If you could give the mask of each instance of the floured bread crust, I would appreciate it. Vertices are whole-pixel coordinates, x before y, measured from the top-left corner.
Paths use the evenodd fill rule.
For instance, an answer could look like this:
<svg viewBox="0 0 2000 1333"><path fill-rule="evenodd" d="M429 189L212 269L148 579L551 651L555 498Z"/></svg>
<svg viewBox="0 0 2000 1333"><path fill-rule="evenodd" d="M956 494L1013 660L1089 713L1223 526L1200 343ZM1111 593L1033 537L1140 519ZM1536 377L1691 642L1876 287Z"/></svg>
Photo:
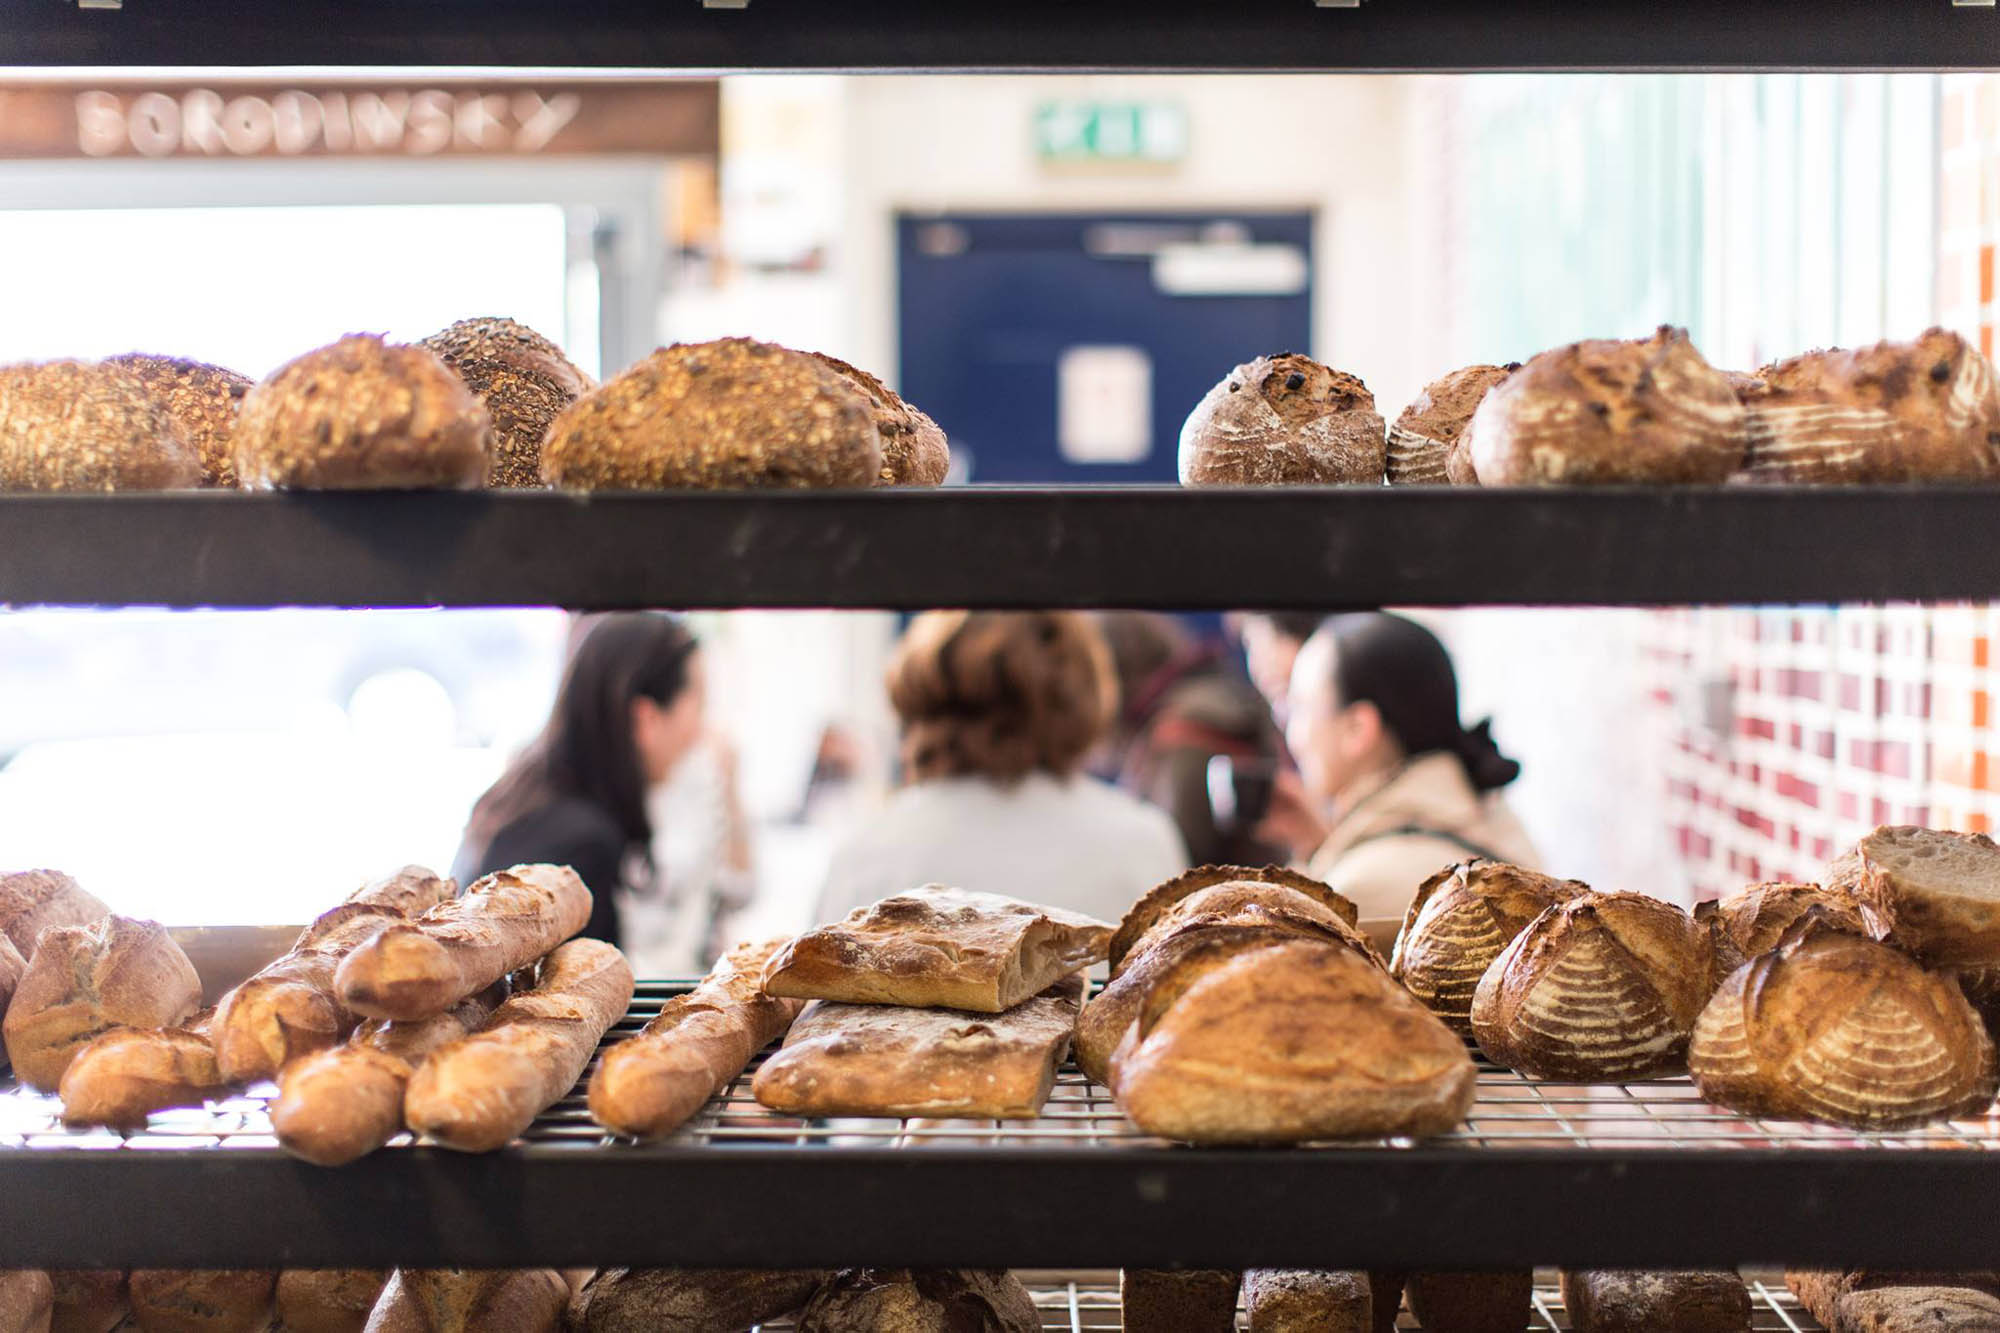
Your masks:
<svg viewBox="0 0 2000 1333"><path fill-rule="evenodd" d="M1505 366L1475 365L1456 370L1429 384L1393 423L1388 432L1386 468L1390 485L1478 484L1475 475L1463 481L1454 476L1449 462L1478 406L1489 390L1521 367L1517 362Z"/></svg>
<svg viewBox="0 0 2000 1333"><path fill-rule="evenodd" d="M1183 425L1179 449L1179 475L1183 485L1235 485L1382 484L1386 460L1385 428L1370 392L1360 379L1298 354L1284 353L1240 365L1202 399Z"/></svg>

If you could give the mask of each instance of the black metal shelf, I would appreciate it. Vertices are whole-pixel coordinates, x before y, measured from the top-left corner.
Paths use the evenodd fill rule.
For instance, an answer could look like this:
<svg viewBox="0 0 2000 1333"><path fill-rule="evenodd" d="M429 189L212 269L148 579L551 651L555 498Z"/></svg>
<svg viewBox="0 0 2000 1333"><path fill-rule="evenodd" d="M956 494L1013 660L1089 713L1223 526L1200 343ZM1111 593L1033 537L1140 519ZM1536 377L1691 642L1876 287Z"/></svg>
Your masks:
<svg viewBox="0 0 2000 1333"><path fill-rule="evenodd" d="M1290 0L1221 6L1210 0L1025 0L983 5L900 0L834 5L821 0L750 0L745 8L708 7L696 0L293 0L124 0L120 8L80 8L75 0L23 0L0 26L0 66L290 66L615 68L624 69L1052 70L1957 69L2000 66L2000 17L1992 9L1944 0L1818 0L1688 0L1675 4L1573 0L1501 5L1488 0L1365 0L1349 5Z"/></svg>
<svg viewBox="0 0 2000 1333"><path fill-rule="evenodd" d="M1732 489L1506 490L1366 488L1191 491L1172 487L966 488L929 491L673 493L583 496L539 492L45 495L0 497L0 604L219 606L560 606L583 610L643 607L1070 607L1327 609L1378 605L1799 603L2000 598L2000 489Z"/></svg>

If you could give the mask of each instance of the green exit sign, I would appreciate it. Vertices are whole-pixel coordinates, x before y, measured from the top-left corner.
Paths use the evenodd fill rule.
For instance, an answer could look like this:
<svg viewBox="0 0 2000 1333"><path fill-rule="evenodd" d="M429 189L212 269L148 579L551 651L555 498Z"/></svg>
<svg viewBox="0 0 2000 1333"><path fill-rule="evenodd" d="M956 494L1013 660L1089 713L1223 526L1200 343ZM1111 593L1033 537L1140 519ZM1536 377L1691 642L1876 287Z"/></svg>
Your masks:
<svg viewBox="0 0 2000 1333"><path fill-rule="evenodd" d="M1176 103L1142 102L1059 101L1040 104L1035 123L1038 154L1043 161L1051 164L1116 163L1167 165L1181 162L1188 150L1189 129L1186 110Z"/></svg>

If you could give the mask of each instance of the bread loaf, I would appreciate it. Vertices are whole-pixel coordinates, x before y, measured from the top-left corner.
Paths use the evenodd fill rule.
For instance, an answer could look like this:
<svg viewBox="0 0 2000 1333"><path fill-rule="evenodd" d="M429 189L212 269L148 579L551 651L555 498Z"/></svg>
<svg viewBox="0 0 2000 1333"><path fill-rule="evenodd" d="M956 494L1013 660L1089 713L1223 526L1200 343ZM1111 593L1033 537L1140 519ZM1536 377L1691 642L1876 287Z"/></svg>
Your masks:
<svg viewBox="0 0 2000 1333"><path fill-rule="evenodd" d="M368 1319L365 1333L553 1333L562 1328L571 1290L561 1274L553 1270L425 1270L399 1269L391 1276Z"/></svg>
<svg viewBox="0 0 2000 1333"><path fill-rule="evenodd" d="M2000 967L1959 971L1957 976L1961 989L1991 1036L2000 1042Z"/></svg>
<svg viewBox="0 0 2000 1333"><path fill-rule="evenodd" d="M810 355L743 338L662 348L570 406L552 424L543 444L543 474L555 486L577 489L868 487L876 482L883 464L883 444L867 399L841 374Z"/></svg>
<svg viewBox="0 0 2000 1333"><path fill-rule="evenodd" d="M1157 937L1159 923L1183 901L1200 892L1223 885L1267 884L1289 889L1314 901L1352 927L1358 924L1358 910L1353 903L1318 880L1284 866L1261 866L1208 865L1191 869L1156 886L1134 904L1123 917L1107 948L1112 976L1117 976L1128 958L1148 936Z"/></svg>
<svg viewBox="0 0 2000 1333"><path fill-rule="evenodd" d="M1385 429L1372 395L1358 377L1333 369L1305 356L1288 352L1238 365L1200 401L1183 425L1179 443L1179 477L1184 486L1231 485L1383 484L1386 458Z"/></svg>
<svg viewBox="0 0 2000 1333"><path fill-rule="evenodd" d="M430 1018L404 1021L368 1020L347 1043L291 1062L279 1075L279 1092L271 1105L271 1123L282 1148L294 1155L321 1166L341 1166L383 1146L404 1127L403 1106L408 1084L416 1066L434 1052L478 1029L504 997L504 986L497 985Z"/></svg>
<svg viewBox="0 0 2000 1333"><path fill-rule="evenodd" d="M439 1049L411 1076L403 1105L409 1128L446 1147L473 1152L498 1150L526 1130L537 1114L573 1089L605 1032L625 1013L635 989L631 968L617 948L600 940L578 939L558 947L543 963L535 986L503 1003L478 1032Z"/></svg>
<svg viewBox="0 0 2000 1333"><path fill-rule="evenodd" d="M1230 1270L1125 1270L1120 1272L1120 1302L1124 1333L1234 1333L1241 1273Z"/></svg>
<svg viewBox="0 0 2000 1333"><path fill-rule="evenodd" d="M1387 445L1387 480L1392 485L1455 484L1448 463L1473 415L1488 391L1521 367L1516 363L1505 366L1476 365L1457 370L1429 384L1389 428Z"/></svg>
<svg viewBox="0 0 2000 1333"><path fill-rule="evenodd" d="M1563 1303L1574 1333L1657 1333L1661 1329L1680 1333L1749 1333L1752 1327L1752 1306L1748 1290L1734 1271L1563 1271L1559 1279Z"/></svg>
<svg viewBox="0 0 2000 1333"><path fill-rule="evenodd" d="M281 1272L275 1286L276 1321L272 1333L361 1333L390 1275L388 1270L358 1269L292 1269Z"/></svg>
<svg viewBox="0 0 2000 1333"><path fill-rule="evenodd" d="M260 1333L268 1327L272 1314L277 1273L273 1270L141 1270L134 1270L129 1277L130 1302L139 1327L147 1333Z"/></svg>
<svg viewBox="0 0 2000 1333"><path fill-rule="evenodd" d="M1696 905L1695 919L1712 925L1717 944L1719 977L1728 973L1747 960L1769 951L1796 920L1811 908L1821 907L1831 920L1857 934L1871 934L1860 904L1845 890L1812 883L1772 882L1754 883L1716 902Z"/></svg>
<svg viewBox="0 0 2000 1333"><path fill-rule="evenodd" d="M1520 1333L1533 1319L1533 1272L1528 1270L1493 1272L1431 1272L1411 1274L1406 1284L1409 1308L1421 1327L1431 1333Z"/></svg>
<svg viewBox="0 0 2000 1333"><path fill-rule="evenodd" d="M754 1054L789 1029L804 1002L762 993L761 972L784 940L739 945L726 953L700 985L685 995L673 996L638 1034L605 1050L589 1084L588 1102L591 1118L612 1131L642 1138L656 1138L676 1130L743 1071Z"/></svg>
<svg viewBox="0 0 2000 1333"><path fill-rule="evenodd" d="M122 1326L129 1327L127 1320L131 1308L127 1292L127 1274L121 1270L50 1270L54 1303L49 1333L111 1333Z"/></svg>
<svg viewBox="0 0 2000 1333"><path fill-rule="evenodd" d="M851 1269L841 1271L812 1298L798 1321L798 1333L1039 1333L1041 1324L1029 1292L1006 1270L925 1270Z"/></svg>
<svg viewBox="0 0 2000 1333"><path fill-rule="evenodd" d="M11 1064L21 1081L41 1091L55 1091L75 1054L90 1040L114 1025L148 1028L176 1026L194 1014L200 1003L200 980L185 955L160 924L111 915L93 926L60 926L46 929L0 1025Z"/></svg>
<svg viewBox="0 0 2000 1333"><path fill-rule="evenodd" d="M542 486L541 445L555 417L596 385L570 361L555 343L511 319L485 317L461 320L421 341L420 345L438 357L483 403L492 419L493 447L485 484L497 488L538 488Z"/></svg>
<svg viewBox="0 0 2000 1333"><path fill-rule="evenodd" d="M850 913L842 922L808 931L790 942L770 960L763 977L763 989L770 995L857 1003L951 1008L998 1014L1045 990L1058 979L1103 959L1112 927L1079 914L1040 907L1000 895L969 892L932 885L893 896Z"/></svg>
<svg viewBox="0 0 2000 1333"><path fill-rule="evenodd" d="M838 359L819 353L812 354L816 359L842 376L868 401L882 442L882 461L877 484L934 487L945 481L949 466L949 447L945 434L930 417L902 399L874 376Z"/></svg>
<svg viewBox="0 0 2000 1333"><path fill-rule="evenodd" d="M1737 969L1724 981L1695 1024L1688 1065L1704 1099L1748 1115L1816 1120L1861 1129L1892 1129L1984 1111L1994 1100L1996 1081L1994 1045L1953 978L1930 973L1893 948L1839 929L1817 908L1793 924L1777 947Z"/></svg>
<svg viewBox="0 0 2000 1333"><path fill-rule="evenodd" d="M798 1311L832 1273L820 1270L612 1269L598 1271L572 1299L566 1327L574 1333L713 1333L750 1328Z"/></svg>
<svg viewBox="0 0 2000 1333"><path fill-rule="evenodd" d="M1837 1270L1787 1271L1785 1280L1805 1309L1833 1333L2000 1333L2000 1275L1989 1271L1953 1273L1851 1269Z"/></svg>
<svg viewBox="0 0 2000 1333"><path fill-rule="evenodd" d="M1244 1275L1244 1295L1250 1333L1371 1333L1375 1325L1369 1277L1363 1272L1320 1270L1251 1270Z"/></svg>
<svg viewBox="0 0 2000 1333"><path fill-rule="evenodd" d="M0 1270L0 1333L46 1333L50 1329L53 1307L53 1289L48 1272L31 1270Z"/></svg>
<svg viewBox="0 0 2000 1333"><path fill-rule="evenodd" d="M1983 834L1947 832L1908 826L1883 826L1872 831L1827 869L1828 887L1854 896L1873 933L1933 965L1974 968L2000 964L2000 846Z"/></svg>
<svg viewBox="0 0 2000 1333"><path fill-rule="evenodd" d="M25 961L31 959L42 931L53 926L91 926L109 915L109 909L67 875L54 870L31 870L0 875L0 934L4 934Z"/></svg>
<svg viewBox="0 0 2000 1333"><path fill-rule="evenodd" d="M1472 1105L1476 1070L1461 1041L1374 964L1350 948L1314 940L1288 940L1216 959L1188 957L1156 980L1139 1015L1110 1060L1110 1084L1127 1115L1146 1133L1193 1142L1289 1142L1324 1138L1440 1135L1461 1123Z"/></svg>
<svg viewBox="0 0 2000 1333"><path fill-rule="evenodd" d="M1389 969L1413 995L1461 1036L1470 1036L1472 996L1488 967L1525 927L1550 906L1588 892L1588 886L1573 880L1561 880L1506 863L1477 858L1448 867L1419 885L1397 938Z"/></svg>
<svg viewBox="0 0 2000 1333"><path fill-rule="evenodd" d="M1475 990L1469 1018L1481 1050L1495 1062L1541 1080L1617 1082L1645 1078L1682 1067L1694 1022L1715 987L1713 942L1709 932L1672 904L1639 895L1582 893L1545 909L1493 960Z"/></svg>
<svg viewBox="0 0 2000 1333"><path fill-rule="evenodd" d="M138 378L115 366L74 360L0 366L0 491L94 491L149 490L192 487L201 483L201 468L195 452L166 408L152 397Z"/></svg>
<svg viewBox="0 0 2000 1333"><path fill-rule="evenodd" d="M131 353L108 358L104 364L124 371L137 378L148 394L166 410L197 455L202 486L234 489L239 484L232 437L241 402L253 382L247 377L227 369L196 361L164 356Z"/></svg>
<svg viewBox="0 0 2000 1333"><path fill-rule="evenodd" d="M491 447L491 422L486 409L458 377L425 348L390 344L376 335L352 334L283 365L252 388L244 398L235 432L236 467L244 487L295 489L377 489L477 487L485 481Z"/></svg>
<svg viewBox="0 0 2000 1333"><path fill-rule="evenodd" d="M4 934L0 934L0 1020L4 1020L4 1016L21 977L26 972L26 962L12 943Z"/></svg>
<svg viewBox="0 0 2000 1333"><path fill-rule="evenodd" d="M567 866L519 865L478 879L461 898L440 903L408 922L389 925L355 947L337 964L334 988L341 1004L357 1016L415 1020L437 1014L538 959L581 930L591 917L591 894L575 871Z"/></svg>
<svg viewBox="0 0 2000 1333"><path fill-rule="evenodd" d="M221 1074L232 1082L271 1077L289 1061L339 1042L359 1020L340 1003L333 984L339 961L386 926L413 918L456 895L456 884L421 867L410 866L385 879L368 884L308 926L288 952L230 991L218 1004L215 1026L215 1055Z"/></svg>
<svg viewBox="0 0 2000 1333"><path fill-rule="evenodd" d="M230 1083L219 1072L211 1039L213 1010L203 1010L180 1027L155 1029L115 1027L90 1040L78 1050L58 1083L64 1123L74 1126L99 1125L134 1131L142 1129L153 1111L182 1106L196 1106L224 1092Z"/></svg>
<svg viewBox="0 0 2000 1333"><path fill-rule="evenodd" d="M1369 1271L1366 1275L1370 1287L1373 1333L1393 1333L1398 1326L1408 1276L1400 1272Z"/></svg>
<svg viewBox="0 0 2000 1333"><path fill-rule="evenodd" d="M1644 341L1585 341L1538 355L1487 394L1473 417L1470 456L1482 485L1665 483L1717 483L1727 480L1742 464L1747 446L1745 411L1725 375L1705 362L1682 330L1664 327Z"/></svg>

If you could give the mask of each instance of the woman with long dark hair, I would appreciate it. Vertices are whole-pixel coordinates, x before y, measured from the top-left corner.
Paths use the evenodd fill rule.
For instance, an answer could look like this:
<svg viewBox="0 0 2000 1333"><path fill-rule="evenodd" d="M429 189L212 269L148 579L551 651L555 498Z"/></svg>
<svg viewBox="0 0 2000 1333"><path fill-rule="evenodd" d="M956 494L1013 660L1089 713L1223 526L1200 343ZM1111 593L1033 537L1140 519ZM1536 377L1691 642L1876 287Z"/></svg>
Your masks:
<svg viewBox="0 0 2000 1333"><path fill-rule="evenodd" d="M647 805L648 791L665 781L703 733L704 689L698 641L679 621L656 613L606 615L589 628L566 668L550 718L542 732L474 805L455 868L461 882L522 862L548 862L573 866L594 895L593 914L584 934L620 944L620 898L649 884L653 830Z"/></svg>

